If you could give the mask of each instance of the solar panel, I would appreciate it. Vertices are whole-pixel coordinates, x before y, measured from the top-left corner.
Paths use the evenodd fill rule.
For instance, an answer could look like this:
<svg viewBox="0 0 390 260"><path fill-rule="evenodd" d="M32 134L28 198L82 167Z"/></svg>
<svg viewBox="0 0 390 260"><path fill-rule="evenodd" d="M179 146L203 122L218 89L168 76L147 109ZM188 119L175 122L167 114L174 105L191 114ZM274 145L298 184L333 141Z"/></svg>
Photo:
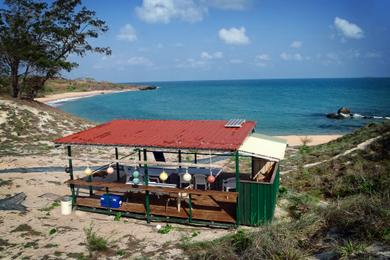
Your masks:
<svg viewBox="0 0 390 260"><path fill-rule="evenodd" d="M246 120L244 119L230 119L225 125L225 127L230 128L238 128L242 127L242 124L245 123Z"/></svg>

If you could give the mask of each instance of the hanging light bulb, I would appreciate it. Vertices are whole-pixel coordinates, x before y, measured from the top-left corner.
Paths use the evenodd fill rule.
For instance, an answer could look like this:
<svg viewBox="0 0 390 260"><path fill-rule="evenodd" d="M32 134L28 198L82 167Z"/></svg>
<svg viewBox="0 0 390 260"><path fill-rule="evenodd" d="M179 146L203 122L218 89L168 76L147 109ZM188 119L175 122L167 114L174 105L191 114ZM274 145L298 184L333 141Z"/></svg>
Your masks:
<svg viewBox="0 0 390 260"><path fill-rule="evenodd" d="M208 183L210 183L210 184L215 182L215 177L213 175L209 175L207 178Z"/></svg>
<svg viewBox="0 0 390 260"><path fill-rule="evenodd" d="M132 174L132 175L134 178L138 178L140 174L138 170L135 170Z"/></svg>
<svg viewBox="0 0 390 260"><path fill-rule="evenodd" d="M139 184L140 181L139 178L133 178L133 182L135 185Z"/></svg>
<svg viewBox="0 0 390 260"><path fill-rule="evenodd" d="M191 181L192 178L191 174L188 173L188 169L186 169L186 172L183 176L183 180L187 182Z"/></svg>
<svg viewBox="0 0 390 260"><path fill-rule="evenodd" d="M114 168L110 165L107 169L106 171L108 174L112 174L114 172Z"/></svg>
<svg viewBox="0 0 390 260"><path fill-rule="evenodd" d="M165 171L164 169L160 174L159 176L160 180L164 182L165 181L168 179L168 175Z"/></svg>
<svg viewBox="0 0 390 260"><path fill-rule="evenodd" d="M84 171L85 174L88 175L88 176L92 174L92 171L90 167L88 165L87 167Z"/></svg>

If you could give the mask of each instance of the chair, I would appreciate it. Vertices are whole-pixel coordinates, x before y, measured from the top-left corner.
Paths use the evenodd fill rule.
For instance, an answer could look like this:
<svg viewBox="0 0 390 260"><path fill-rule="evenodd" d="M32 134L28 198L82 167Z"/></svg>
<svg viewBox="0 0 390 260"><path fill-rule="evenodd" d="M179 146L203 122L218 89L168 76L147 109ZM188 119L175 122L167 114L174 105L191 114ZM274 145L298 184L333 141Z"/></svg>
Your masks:
<svg viewBox="0 0 390 260"><path fill-rule="evenodd" d="M180 212L181 208L181 200L183 200L187 202L188 204L189 199L189 195L188 193L180 192L178 194L177 200L177 204L178 212ZM189 189L193 189L193 185L191 183L190 185L184 188L184 189L188 190Z"/></svg>
<svg viewBox="0 0 390 260"><path fill-rule="evenodd" d="M207 178L203 175L199 174L195 175L194 174L195 188L196 189L198 189L198 186L204 186L204 190L206 190L208 186Z"/></svg>
<svg viewBox="0 0 390 260"><path fill-rule="evenodd" d="M186 184L191 185L191 180L189 181L184 180L183 175L185 174L179 174L180 180L179 187L182 188L183 184Z"/></svg>
<svg viewBox="0 0 390 260"><path fill-rule="evenodd" d="M222 190L228 192L232 189L236 189L236 179L237 178L234 177L230 178L223 180L222 186Z"/></svg>
<svg viewBox="0 0 390 260"><path fill-rule="evenodd" d="M153 176L149 176L148 178L149 182L160 183L160 178L158 177Z"/></svg>

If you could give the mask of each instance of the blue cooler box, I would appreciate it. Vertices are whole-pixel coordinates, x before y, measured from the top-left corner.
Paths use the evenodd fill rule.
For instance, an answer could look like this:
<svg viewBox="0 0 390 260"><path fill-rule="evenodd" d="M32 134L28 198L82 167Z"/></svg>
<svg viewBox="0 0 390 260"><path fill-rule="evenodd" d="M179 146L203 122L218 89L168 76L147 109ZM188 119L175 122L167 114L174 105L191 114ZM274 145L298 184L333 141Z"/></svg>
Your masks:
<svg viewBox="0 0 390 260"><path fill-rule="evenodd" d="M120 208L120 207L122 203L122 196L111 194L103 194L100 199L100 203L102 207L116 208Z"/></svg>

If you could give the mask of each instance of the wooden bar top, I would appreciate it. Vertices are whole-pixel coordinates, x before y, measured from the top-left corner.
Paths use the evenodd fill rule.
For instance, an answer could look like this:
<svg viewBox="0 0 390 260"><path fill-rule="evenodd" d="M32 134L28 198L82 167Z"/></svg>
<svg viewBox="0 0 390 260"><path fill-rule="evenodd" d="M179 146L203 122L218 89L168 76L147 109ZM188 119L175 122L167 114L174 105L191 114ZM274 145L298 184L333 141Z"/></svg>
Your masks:
<svg viewBox="0 0 390 260"><path fill-rule="evenodd" d="M161 187L141 185L134 185L122 183L107 182L101 181L91 181L93 182L86 181L79 179L74 180L69 180L64 183L68 184L72 184L78 186L87 186L100 187L116 189L121 189L130 190L158 192L173 193L183 193L199 195L212 196L228 196L237 197L239 193L235 192L231 192L219 191L209 190L187 189Z"/></svg>

